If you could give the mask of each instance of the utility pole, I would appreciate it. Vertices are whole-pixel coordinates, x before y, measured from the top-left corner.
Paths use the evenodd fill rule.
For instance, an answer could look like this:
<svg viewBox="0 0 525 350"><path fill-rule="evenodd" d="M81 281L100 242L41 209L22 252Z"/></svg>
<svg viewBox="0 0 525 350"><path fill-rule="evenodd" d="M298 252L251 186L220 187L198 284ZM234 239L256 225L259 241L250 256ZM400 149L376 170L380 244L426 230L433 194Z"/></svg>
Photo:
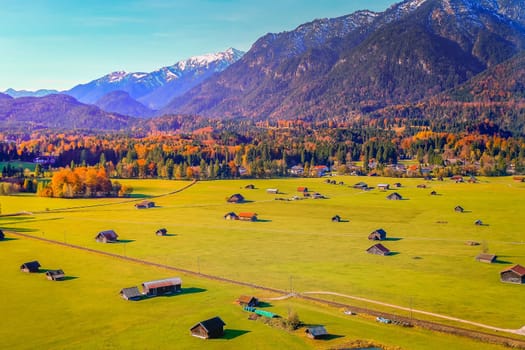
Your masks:
<svg viewBox="0 0 525 350"><path fill-rule="evenodd" d="M289 279L290 285L290 292L292 295L293 291L293 276L290 275Z"/></svg>

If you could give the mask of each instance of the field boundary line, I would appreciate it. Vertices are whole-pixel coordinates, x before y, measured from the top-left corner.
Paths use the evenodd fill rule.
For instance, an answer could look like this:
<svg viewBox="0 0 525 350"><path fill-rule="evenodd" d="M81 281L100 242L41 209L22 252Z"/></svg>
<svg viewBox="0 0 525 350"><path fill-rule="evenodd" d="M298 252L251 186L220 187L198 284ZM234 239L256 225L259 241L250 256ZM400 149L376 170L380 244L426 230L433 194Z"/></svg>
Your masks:
<svg viewBox="0 0 525 350"><path fill-rule="evenodd" d="M406 323L434 331L456 335L513 348L525 349L525 340L487 333L480 331L467 329L435 322L406 317L347 304L310 296L307 294L328 294L346 296L343 294L332 292L310 292L296 293L269 287L262 286L251 283L231 279L202 273L182 268L149 261L81 246L49 239L9 230L4 230L4 232L18 236L41 241L48 243L85 251L97 254L133 262L144 265L156 267L202 278L243 286L274 293L281 294L283 299L287 299L293 297L339 308L349 308L358 313L378 317L382 317ZM517 335L524 335L517 330L510 332ZM353 299L367 301L363 298L348 296ZM481 324L472 323L472 325L480 326ZM491 329L495 330L492 326L487 326ZM383 303L392 307L394 305Z"/></svg>

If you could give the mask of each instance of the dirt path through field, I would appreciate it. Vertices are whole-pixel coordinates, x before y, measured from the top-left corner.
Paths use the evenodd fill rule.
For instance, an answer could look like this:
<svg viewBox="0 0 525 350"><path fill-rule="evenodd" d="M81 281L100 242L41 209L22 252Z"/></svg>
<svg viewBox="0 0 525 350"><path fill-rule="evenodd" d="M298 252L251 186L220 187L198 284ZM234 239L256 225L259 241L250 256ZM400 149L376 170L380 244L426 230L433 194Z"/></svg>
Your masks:
<svg viewBox="0 0 525 350"><path fill-rule="evenodd" d="M458 322L496 331L516 334L525 335L524 330L525 327L516 330L510 329L500 328L480 323L467 320L445 315L401 306L365 298L353 296L335 292L323 291L311 291L309 292L302 292L301 294L331 295L365 302L369 303L388 307L413 313L416 313L434 317Z"/></svg>

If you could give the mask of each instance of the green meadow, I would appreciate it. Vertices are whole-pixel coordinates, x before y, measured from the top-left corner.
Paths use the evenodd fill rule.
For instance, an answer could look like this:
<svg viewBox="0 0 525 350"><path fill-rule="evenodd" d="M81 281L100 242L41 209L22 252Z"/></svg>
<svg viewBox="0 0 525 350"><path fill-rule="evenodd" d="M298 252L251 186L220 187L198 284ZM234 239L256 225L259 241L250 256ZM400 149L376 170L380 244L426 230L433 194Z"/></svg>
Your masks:
<svg viewBox="0 0 525 350"><path fill-rule="evenodd" d="M513 264L525 265L525 218L521 213L525 198L525 184L515 182L510 178L480 178L476 184L372 177L333 177L346 185L330 185L319 179L237 180L200 182L179 193L163 195L186 186L190 182L154 180L121 180L134 188L134 199L50 199L27 195L0 197L2 213L29 212L33 215L0 217L1 228L231 279L299 293L317 291L335 292L446 315L501 328L518 329L525 325L525 318L520 301L525 287L499 282L499 272ZM16 349L147 349L173 345L180 348L241 349L247 348L326 349L358 339L406 349L497 349L501 347L418 329L378 324L371 317L345 315L340 310L294 298L269 302L268 310L283 315L294 309L305 324L323 324L332 335L329 340L314 341L305 337L302 330L289 332L250 320L234 301L240 294L252 294L263 298L276 297L265 292L200 278L8 234L9 239L0 243L2 262L0 271L10 287L4 290L1 309L7 324L0 329L0 347ZM188 293L133 302L120 299L119 290L145 281L180 276ZM189 328L197 322L218 315L225 321L227 332L224 339L206 341L189 336ZM43 269L62 268L71 279L60 282L48 282L43 274L25 274L18 270L20 263L39 259ZM394 253L385 257L368 254L365 250L373 244L366 236L379 227L387 232L387 241L381 242ZM288 201L274 199L295 197L297 186L304 186L328 198ZM104 245L93 240L97 232L113 228L119 235L120 243ZM222 217L230 211L258 213L258 222L227 221ZM483 264L474 259L484 249L498 256L497 264ZM328 299L388 311L392 309L339 297L323 296ZM156 202L156 208L136 210L136 200L149 197ZM242 204L226 203L226 197L239 192L248 200ZM377 190L377 184L401 182L402 188L383 191ZM349 186L362 180L375 189L363 192ZM405 200L389 201L385 197L392 192L399 192ZM170 236L158 237L154 232L163 226ZM266 188L279 188L280 194L266 194ZM333 215L340 215L344 222L330 222ZM458 204L466 210L463 214L453 211ZM467 241L481 242L480 246L468 246ZM254 184L256 189L244 189L247 184ZM473 225L480 218L484 226ZM407 317L409 311L395 311ZM466 328L473 327L464 324L450 323Z"/></svg>

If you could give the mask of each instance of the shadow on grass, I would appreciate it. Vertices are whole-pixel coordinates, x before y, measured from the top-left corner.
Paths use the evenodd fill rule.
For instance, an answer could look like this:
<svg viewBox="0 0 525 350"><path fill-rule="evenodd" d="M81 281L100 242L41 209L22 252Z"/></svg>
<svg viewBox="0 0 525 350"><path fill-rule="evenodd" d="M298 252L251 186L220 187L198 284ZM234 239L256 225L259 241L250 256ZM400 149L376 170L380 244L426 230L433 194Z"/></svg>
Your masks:
<svg viewBox="0 0 525 350"><path fill-rule="evenodd" d="M222 338L229 340L231 340L248 333L251 331L245 330L229 329L225 329L224 332L224 334Z"/></svg>
<svg viewBox="0 0 525 350"><path fill-rule="evenodd" d="M266 223L264 222L272 222L272 220L266 219L258 219L255 221L254 222Z"/></svg>
<svg viewBox="0 0 525 350"><path fill-rule="evenodd" d="M400 254L400 252L395 252L391 251L388 255L389 256L395 256Z"/></svg>
<svg viewBox="0 0 525 350"><path fill-rule="evenodd" d="M168 233L162 236L169 237L177 236L177 234Z"/></svg>
<svg viewBox="0 0 525 350"><path fill-rule="evenodd" d="M7 241L19 240L17 239L19 238L14 238L6 237L2 239L0 239L0 242Z"/></svg>
<svg viewBox="0 0 525 350"><path fill-rule="evenodd" d="M188 288L182 288L182 291L179 293L177 294L182 295L191 294L202 293L207 291L207 289L195 287L190 287Z"/></svg>
<svg viewBox="0 0 525 350"><path fill-rule="evenodd" d="M77 276L66 276L60 280L58 280L58 282L63 281L68 281L80 278Z"/></svg>
<svg viewBox="0 0 525 350"><path fill-rule="evenodd" d="M33 216L6 216L4 217L0 217L0 220L11 220L11 222L15 223L19 221L35 220ZM9 222L3 222L4 226L6 224L9 224Z"/></svg>
<svg viewBox="0 0 525 350"><path fill-rule="evenodd" d="M389 237L384 240L385 241L399 241L403 239L404 238L396 237Z"/></svg>
<svg viewBox="0 0 525 350"><path fill-rule="evenodd" d="M345 337L343 335L329 334L322 336L316 339L320 340L327 341L335 339L341 338Z"/></svg>
<svg viewBox="0 0 525 350"><path fill-rule="evenodd" d="M130 240L120 239L115 242L112 243L114 244L125 244L134 242L136 240Z"/></svg>
<svg viewBox="0 0 525 350"><path fill-rule="evenodd" d="M513 264L512 262L504 260L497 259L492 263L496 264L509 265Z"/></svg>
<svg viewBox="0 0 525 350"><path fill-rule="evenodd" d="M272 304L268 302L259 301L257 305L258 308L265 308L272 307Z"/></svg>

